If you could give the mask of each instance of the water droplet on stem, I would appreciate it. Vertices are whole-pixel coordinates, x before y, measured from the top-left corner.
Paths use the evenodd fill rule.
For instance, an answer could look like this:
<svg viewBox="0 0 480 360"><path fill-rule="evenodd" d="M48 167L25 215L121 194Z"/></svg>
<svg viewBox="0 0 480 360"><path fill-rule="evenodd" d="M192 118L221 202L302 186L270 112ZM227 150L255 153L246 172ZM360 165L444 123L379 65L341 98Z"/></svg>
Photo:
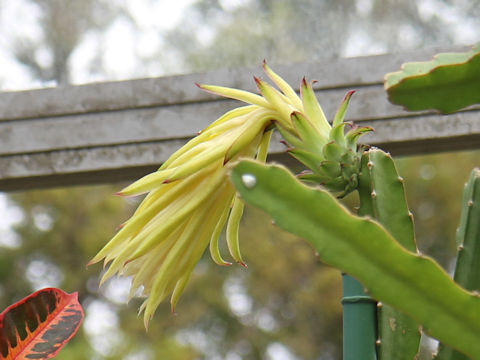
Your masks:
<svg viewBox="0 0 480 360"><path fill-rule="evenodd" d="M243 174L241 177L242 182L246 188L250 189L254 187L256 184L257 180L255 176L251 174Z"/></svg>

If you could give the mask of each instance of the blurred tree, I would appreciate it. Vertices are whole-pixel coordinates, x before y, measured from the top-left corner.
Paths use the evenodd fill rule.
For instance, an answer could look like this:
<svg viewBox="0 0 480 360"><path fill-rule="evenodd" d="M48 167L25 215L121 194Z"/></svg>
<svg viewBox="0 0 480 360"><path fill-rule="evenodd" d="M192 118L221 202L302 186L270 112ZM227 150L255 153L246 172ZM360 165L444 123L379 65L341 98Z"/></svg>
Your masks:
<svg viewBox="0 0 480 360"><path fill-rule="evenodd" d="M197 0L185 14L182 26L171 30L166 35L166 44L182 61L186 69L192 71L204 71L221 67L248 66L256 65L266 58L272 64L305 61L315 61L343 55L353 56L400 51L428 46L443 46L477 40L475 36L468 37L470 29L480 29L479 1L420 2L412 0L405 1L347 0L338 1L282 0L235 1L225 0ZM462 19L463 25L455 21L457 17Z"/></svg>
<svg viewBox="0 0 480 360"><path fill-rule="evenodd" d="M464 185L474 167L480 167L479 157L480 151L474 151L418 156L398 159L399 171L406 180L406 189L410 207L415 217L417 236L417 242L420 250L434 257L449 271L453 271L454 267L453 258L456 253L455 233L459 224L460 216L461 202Z"/></svg>
<svg viewBox="0 0 480 360"><path fill-rule="evenodd" d="M12 49L17 60L24 65L33 73L34 77L43 82L54 81L58 84L64 84L70 81L69 59L72 53L79 44L88 31L100 31L105 29L116 19L120 16L129 18L128 14L114 2L89 0L80 1L70 0L31 0L40 8L41 40L41 44L28 37L18 37L12 40ZM99 53L94 61L98 61L100 55Z"/></svg>
<svg viewBox="0 0 480 360"><path fill-rule="evenodd" d="M98 290L98 266L84 269L88 261L113 233L113 229L126 218L133 208L122 199L113 197L114 187L100 186L24 192L11 195L11 200L23 209L25 219L14 228L21 238L20 247L13 249L2 249L1 254L6 260L0 274L3 307L36 288L46 286L58 286L70 292L79 291L80 299L87 310L87 320L82 332L59 354L59 359L89 359L93 357L104 359L120 359L143 350L150 358L187 359L223 357L235 353L243 359L263 359L269 345L274 342L283 343L304 359L315 359L322 351L337 356L341 339L340 274L335 270L321 265L315 257L313 251L306 243L272 227L267 217L252 209L248 212L242 229L243 249L246 258L250 260L248 270L238 266L220 268L212 262L207 253L198 267L177 310L179 315L171 316L168 302L161 306L147 333L136 313L141 299L134 299L127 307L124 303L126 287L113 281ZM90 307L95 303L103 303L112 309L119 324L112 323L114 334L97 333L90 328L88 317L109 317L99 306ZM101 343L105 338L109 338L114 347Z"/></svg>

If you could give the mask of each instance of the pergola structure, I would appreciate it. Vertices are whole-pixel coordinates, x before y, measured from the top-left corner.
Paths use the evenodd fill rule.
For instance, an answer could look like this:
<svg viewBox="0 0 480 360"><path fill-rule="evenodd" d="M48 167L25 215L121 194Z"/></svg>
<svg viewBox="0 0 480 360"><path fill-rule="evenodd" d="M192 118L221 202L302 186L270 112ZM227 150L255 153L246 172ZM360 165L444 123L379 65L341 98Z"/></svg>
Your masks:
<svg viewBox="0 0 480 360"><path fill-rule="evenodd" d="M228 110L239 105L234 101L221 99L198 89L194 83L214 84L256 91L252 75L263 76L262 69L258 68L225 69L204 73L33 90L0 93L0 191L7 191L80 184L102 183L133 179L155 169L173 152L204 127ZM377 131L362 138L364 142L379 146L397 155L415 154L480 148L480 107L472 107L465 111L446 116L431 111L411 113L389 103L383 87L383 78L386 73L400 69L401 64L408 61L429 60L438 50L433 49L414 52L331 60L318 63L302 63L278 66L271 64L272 68L291 84L299 84L304 75L309 80L318 80L314 87L327 117L331 118L347 91L356 88L346 118L359 124L373 126ZM282 151L285 146L274 140L270 153L273 159L288 161Z"/></svg>

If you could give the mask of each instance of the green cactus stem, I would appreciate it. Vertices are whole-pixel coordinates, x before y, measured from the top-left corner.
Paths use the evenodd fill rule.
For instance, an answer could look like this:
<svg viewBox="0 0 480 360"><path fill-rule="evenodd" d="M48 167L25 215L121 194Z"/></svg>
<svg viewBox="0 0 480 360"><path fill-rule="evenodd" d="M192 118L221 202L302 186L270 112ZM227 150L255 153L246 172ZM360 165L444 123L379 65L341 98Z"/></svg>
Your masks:
<svg viewBox="0 0 480 360"><path fill-rule="evenodd" d="M413 218L406 201L403 179L399 176L392 157L379 149L373 148L363 154L358 188L360 200L359 216L368 216L377 220L403 247L412 252L417 252L414 230ZM378 331L379 335L378 346L378 357L382 360L413 360L418 353L420 338L419 324L407 315L388 305L379 303L378 310Z"/></svg>
<svg viewBox="0 0 480 360"><path fill-rule="evenodd" d="M480 43L470 51L463 53L447 53L437 54L433 60L425 62L412 62L403 64L401 71L385 74L385 86L390 102L404 106L407 110L416 111L430 109L436 109L443 113L451 113L471 105L480 103Z"/></svg>
<svg viewBox="0 0 480 360"><path fill-rule="evenodd" d="M454 279L458 284L471 291L476 291L480 290L480 196L480 169L474 169L471 173L470 177L464 189L460 222L456 237L458 249L456 266ZM469 358L448 346L440 344L437 360L466 360Z"/></svg>
<svg viewBox="0 0 480 360"><path fill-rule="evenodd" d="M480 297L463 289L431 258L407 250L397 242L385 228L373 219L354 215L344 207L327 191L321 188L310 188L302 183L282 165L264 165L255 161L244 160L236 164L231 171L231 180L244 201L267 212L279 227L309 241L318 253L323 261L357 278L368 290L372 297L405 312L422 325L426 333L466 354L476 360L480 360L480 344L478 336L480 332Z"/></svg>

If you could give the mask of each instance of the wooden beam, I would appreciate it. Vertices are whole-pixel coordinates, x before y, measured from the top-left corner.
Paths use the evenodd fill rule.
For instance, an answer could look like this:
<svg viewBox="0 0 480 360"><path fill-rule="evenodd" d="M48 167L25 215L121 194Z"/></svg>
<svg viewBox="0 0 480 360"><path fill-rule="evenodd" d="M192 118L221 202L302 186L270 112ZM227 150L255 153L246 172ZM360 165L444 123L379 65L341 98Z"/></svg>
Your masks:
<svg viewBox="0 0 480 360"><path fill-rule="evenodd" d="M157 168L170 154L212 121L240 103L219 98L199 90L194 83L215 84L255 91L252 75L263 76L260 68L226 69L206 73L84 85L6 93L0 94L0 190L7 191L45 187L131 180ZM364 140L398 154L413 154L451 150L480 148L480 108L476 107L450 116L437 115L429 112L407 113L400 107L390 104L383 89L383 77L387 72L398 70L404 61L427 60L439 50L431 51L332 60L320 63L307 63L277 66L271 66L291 84L298 84L304 75L310 80L318 80L314 87L327 116L331 118L347 90L357 89L347 115L348 120L375 127L376 132ZM274 141L270 153L278 161L287 161L278 142Z"/></svg>

